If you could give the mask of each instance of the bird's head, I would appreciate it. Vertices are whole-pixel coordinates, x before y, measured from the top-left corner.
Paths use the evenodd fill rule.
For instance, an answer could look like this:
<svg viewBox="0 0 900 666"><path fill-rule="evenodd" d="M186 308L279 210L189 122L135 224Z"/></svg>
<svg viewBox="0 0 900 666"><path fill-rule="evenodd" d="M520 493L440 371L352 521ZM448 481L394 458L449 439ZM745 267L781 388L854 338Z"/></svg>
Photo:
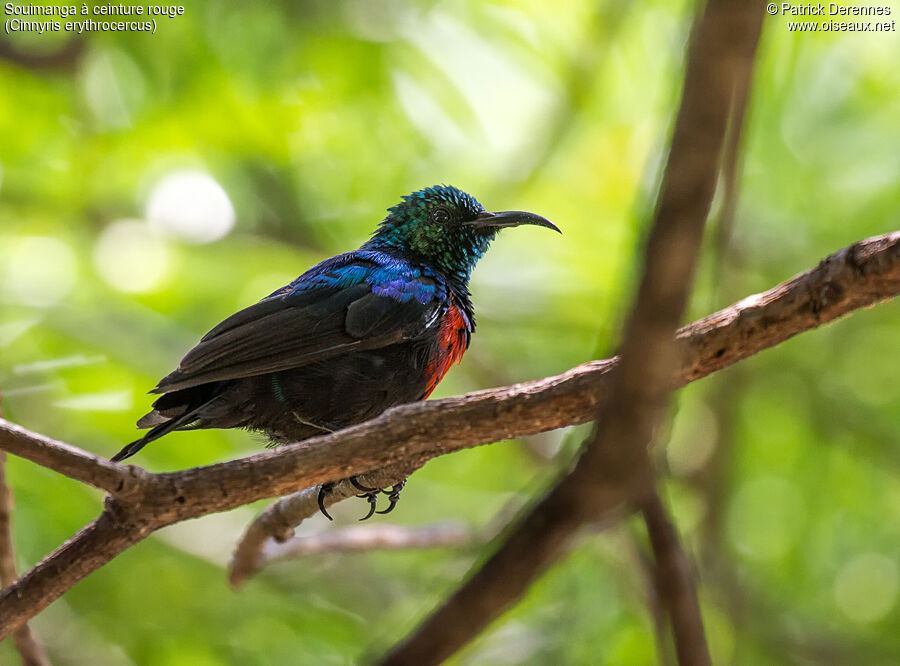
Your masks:
<svg viewBox="0 0 900 666"><path fill-rule="evenodd" d="M452 186L441 185L427 188L403 197L402 202L388 209L388 213L364 248L399 251L412 258L438 269L448 277L466 282L475 264L501 228L525 225L542 226L559 232L558 228L548 220L535 214L521 211L487 212L474 197Z"/></svg>

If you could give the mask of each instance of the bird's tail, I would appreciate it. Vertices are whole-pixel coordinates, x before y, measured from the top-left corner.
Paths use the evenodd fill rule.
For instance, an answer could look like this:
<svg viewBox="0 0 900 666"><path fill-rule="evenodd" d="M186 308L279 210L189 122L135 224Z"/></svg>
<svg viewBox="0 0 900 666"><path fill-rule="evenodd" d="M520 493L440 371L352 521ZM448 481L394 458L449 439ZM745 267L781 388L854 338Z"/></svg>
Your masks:
<svg viewBox="0 0 900 666"><path fill-rule="evenodd" d="M134 455L149 443L173 431L188 425L197 419L197 413L206 403L199 407L192 409L177 417L171 419L153 427L139 439L132 442L127 445L110 459L113 462L119 462Z"/></svg>

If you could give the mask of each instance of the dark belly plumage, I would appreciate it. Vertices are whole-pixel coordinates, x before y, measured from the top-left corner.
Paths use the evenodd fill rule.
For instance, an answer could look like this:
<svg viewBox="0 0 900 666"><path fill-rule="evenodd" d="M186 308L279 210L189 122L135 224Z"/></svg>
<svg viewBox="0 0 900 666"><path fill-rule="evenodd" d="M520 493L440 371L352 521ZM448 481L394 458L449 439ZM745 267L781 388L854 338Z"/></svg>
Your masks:
<svg viewBox="0 0 900 666"><path fill-rule="evenodd" d="M410 341L379 349L357 352L290 370L198 386L164 395L154 405L156 413L172 418L198 404L207 403L197 414L197 419L189 428L245 428L264 433L275 443L294 442L359 423L376 416L392 406L424 399L434 381L426 371L440 353L438 338Z"/></svg>
<svg viewBox="0 0 900 666"><path fill-rule="evenodd" d="M298 369L240 380L249 384L248 410L252 415L244 427L264 432L277 443L296 441L330 430L337 430L373 418L392 406L419 400L425 397L428 381L424 371L428 359L434 351L434 346L422 341L394 345L382 349L359 352ZM243 387L235 387L239 393Z"/></svg>

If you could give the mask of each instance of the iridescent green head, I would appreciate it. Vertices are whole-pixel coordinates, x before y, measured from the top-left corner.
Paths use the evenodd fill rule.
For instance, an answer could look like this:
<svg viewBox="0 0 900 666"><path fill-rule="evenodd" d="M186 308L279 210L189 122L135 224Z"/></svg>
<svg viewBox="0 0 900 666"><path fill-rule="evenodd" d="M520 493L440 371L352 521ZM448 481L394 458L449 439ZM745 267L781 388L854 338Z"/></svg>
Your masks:
<svg viewBox="0 0 900 666"><path fill-rule="evenodd" d="M403 197L403 201L392 207L369 241L363 247L369 249L394 250L402 252L404 256L436 268L449 278L460 280L464 285L477 262L501 228L525 225L537 225L560 231L557 227L543 217L522 211L489 212L472 196L452 186L441 185L427 188Z"/></svg>

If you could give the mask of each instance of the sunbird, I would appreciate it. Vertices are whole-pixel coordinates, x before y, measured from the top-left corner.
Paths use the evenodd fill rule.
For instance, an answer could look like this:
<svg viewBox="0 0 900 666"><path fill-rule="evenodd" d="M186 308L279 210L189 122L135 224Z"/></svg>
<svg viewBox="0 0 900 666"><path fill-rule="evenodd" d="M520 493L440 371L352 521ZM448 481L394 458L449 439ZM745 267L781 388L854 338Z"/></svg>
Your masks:
<svg viewBox="0 0 900 666"><path fill-rule="evenodd" d="M426 399L452 366L461 360L476 327L468 284L472 270L500 229L532 224L560 232L552 222L536 214L519 211L489 212L472 196L450 185L432 186L402 197L360 248L323 261L257 303L234 314L212 328L149 393L161 394L136 426L150 430L111 458L117 462L132 456L149 443L173 431L209 428L243 428L264 433L275 445L299 441L366 421L396 405ZM349 481L369 500L367 519L375 512L378 492L388 494L390 513L406 480L389 489L368 488L352 477ZM322 484L318 497L319 509L330 519L323 500L334 484Z"/></svg>

